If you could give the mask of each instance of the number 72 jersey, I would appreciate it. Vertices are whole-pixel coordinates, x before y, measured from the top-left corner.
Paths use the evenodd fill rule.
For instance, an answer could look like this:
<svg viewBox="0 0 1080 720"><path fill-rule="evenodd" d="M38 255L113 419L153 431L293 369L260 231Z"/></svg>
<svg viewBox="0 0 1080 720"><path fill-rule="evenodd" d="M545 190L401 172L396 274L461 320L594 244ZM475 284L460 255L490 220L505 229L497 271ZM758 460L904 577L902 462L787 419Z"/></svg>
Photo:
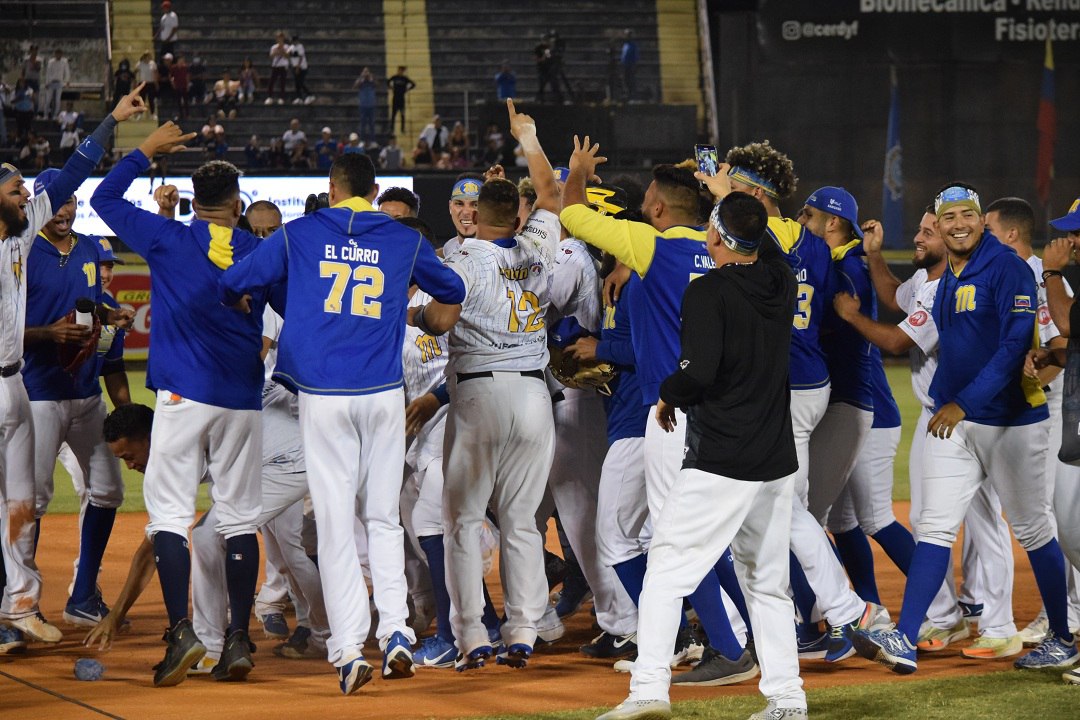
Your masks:
<svg viewBox="0 0 1080 720"><path fill-rule="evenodd" d="M522 232L513 238L492 241L469 238L445 264L460 276L466 287L466 296L459 321L450 332L450 360L448 372L459 373L541 370L548 364L546 314L549 304L554 251L561 232L559 217L543 209L533 213Z"/></svg>
<svg viewBox="0 0 1080 720"><path fill-rule="evenodd" d="M793 330L791 343L789 379L791 390L805 390L825 387L830 381L825 355L820 343L820 331L826 303L831 303L836 287L830 248L823 239L815 235L793 220L771 216L768 221L768 233L780 248L796 276L797 284L796 305L793 318Z"/></svg>

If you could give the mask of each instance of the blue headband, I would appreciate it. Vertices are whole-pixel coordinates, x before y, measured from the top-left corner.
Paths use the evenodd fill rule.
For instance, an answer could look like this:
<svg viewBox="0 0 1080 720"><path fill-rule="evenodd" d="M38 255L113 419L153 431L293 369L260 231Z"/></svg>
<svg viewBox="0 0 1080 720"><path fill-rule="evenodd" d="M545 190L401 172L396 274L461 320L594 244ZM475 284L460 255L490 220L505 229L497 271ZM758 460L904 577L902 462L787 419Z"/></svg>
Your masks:
<svg viewBox="0 0 1080 720"><path fill-rule="evenodd" d="M745 184L757 187L763 190L766 194L775 199L779 199L779 194L775 184L747 168L739 166L733 166L729 171L728 176Z"/></svg>
<svg viewBox="0 0 1080 720"><path fill-rule="evenodd" d="M727 229L720 217L720 208L722 203L717 203L712 212L710 218L710 222L719 234L726 247L735 252L744 255L751 255L757 251L760 245L761 239L760 237L755 240L748 240L734 235Z"/></svg>
<svg viewBox="0 0 1080 720"><path fill-rule="evenodd" d="M17 176L21 176L21 171L15 166L9 163L0 163L0 184L5 183L13 177Z"/></svg>

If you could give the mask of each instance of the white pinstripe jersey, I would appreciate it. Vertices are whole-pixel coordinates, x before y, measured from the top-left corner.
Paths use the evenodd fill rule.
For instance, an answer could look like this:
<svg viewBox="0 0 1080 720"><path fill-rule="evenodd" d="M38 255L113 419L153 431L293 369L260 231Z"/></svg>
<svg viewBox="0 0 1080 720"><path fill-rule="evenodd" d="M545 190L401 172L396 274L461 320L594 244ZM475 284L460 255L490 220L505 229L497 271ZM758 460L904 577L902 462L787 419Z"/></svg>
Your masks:
<svg viewBox="0 0 1080 720"><path fill-rule="evenodd" d="M909 356L912 371L911 380L914 394L923 406L931 410L935 405L929 394L929 388L938 364L937 357L938 333L932 314L933 307L939 280L927 281L927 270L919 268L912 277L898 287L896 293L897 306L909 315L897 326L915 342L915 346L910 349Z"/></svg>
<svg viewBox="0 0 1080 720"><path fill-rule="evenodd" d="M412 326L407 326L402 354L406 403L409 403L434 389L444 381L446 368L449 357L449 344L447 335L435 337L427 334ZM418 289L409 302L408 307L417 307L432 301L431 296Z"/></svg>
<svg viewBox="0 0 1080 720"><path fill-rule="evenodd" d="M530 216L522 232L513 239L512 247L500 246L505 241L466 240L459 251L446 260L446 264L460 275L467 289L459 321L450 332L450 364L448 372L517 371L544 369L548 362L547 337L545 316L550 302L551 279L556 247L561 233L561 226L558 216L546 210L536 210Z"/></svg>
<svg viewBox="0 0 1080 720"><path fill-rule="evenodd" d="M38 231L53 218L52 206L47 193L41 192L28 201L25 209L29 225L21 235L0 239L0 366L8 366L19 362L23 355L26 318L26 260Z"/></svg>
<svg viewBox="0 0 1080 720"><path fill-rule="evenodd" d="M287 472L303 472L305 468L304 456L298 417L298 398L271 378L277 359L277 342L283 323L282 318L267 305L263 315L263 336L271 340L272 344L264 360L266 374L262 394L262 465L272 464Z"/></svg>
<svg viewBox="0 0 1080 720"><path fill-rule="evenodd" d="M455 254L461 247L464 240L460 235L456 235L445 242L441 249L443 259L448 258Z"/></svg>
<svg viewBox="0 0 1080 720"><path fill-rule="evenodd" d="M1038 303L1036 315L1037 324L1041 345L1046 347L1052 339L1061 335L1049 312L1047 292L1042 278L1043 268L1043 260L1034 254L1026 261L1035 276ZM1060 373L1049 383L1048 402L1052 393L1060 398L1064 382L1064 373ZM1074 295L1068 282L1062 278L1065 289L1070 298Z"/></svg>
<svg viewBox="0 0 1080 720"><path fill-rule="evenodd" d="M548 313L549 325L563 317L575 316L582 327L592 333L599 333L603 316L601 301L601 283L598 271L598 265L583 242L575 238L567 238L560 242L557 249L551 289L551 308Z"/></svg>

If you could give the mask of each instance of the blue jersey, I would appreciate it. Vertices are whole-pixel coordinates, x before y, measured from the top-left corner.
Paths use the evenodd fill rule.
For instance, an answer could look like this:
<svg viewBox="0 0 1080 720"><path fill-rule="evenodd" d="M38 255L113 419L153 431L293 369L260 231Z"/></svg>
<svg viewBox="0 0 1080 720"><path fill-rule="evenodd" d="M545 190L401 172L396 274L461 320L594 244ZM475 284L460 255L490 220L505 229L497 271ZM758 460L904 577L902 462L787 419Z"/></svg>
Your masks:
<svg viewBox="0 0 1080 720"><path fill-rule="evenodd" d="M643 438L649 415L649 406L643 404L639 379L636 371L629 312L633 294L639 290L633 282L624 287L615 307L605 307L600 341L595 349L598 358L612 363L619 369L611 397L605 398L608 422L607 433L609 445L621 439L630 438Z"/></svg>
<svg viewBox="0 0 1080 720"><path fill-rule="evenodd" d="M262 345L262 300L257 297L250 315L222 306L218 299L218 282L224 270L256 249L260 240L251 233L198 220L187 225L138 208L122 197L133 180L150 165L148 159L137 149L122 159L101 183L90 201L94 210L127 245L146 260L151 272L151 310L150 351L147 368L147 388L165 390L201 403L229 409L260 410L263 380Z"/></svg>
<svg viewBox="0 0 1080 720"><path fill-rule="evenodd" d="M87 297L96 303L100 302L102 294L98 272L98 252L95 238L71 234L71 252L65 256L40 233L35 239L26 263L27 290L26 327L43 327L61 319L74 309L76 300ZM72 376L60 364L57 345L50 340L29 346L24 353L23 381L30 401L52 401L87 398L101 393L98 377L98 364L93 361L84 362Z"/></svg>
<svg viewBox="0 0 1080 720"><path fill-rule="evenodd" d="M851 326L836 315L830 302L826 309L825 327L826 331L822 336L822 347L826 354L831 382L830 402L843 402L868 411L874 411L874 393L872 377L872 344ZM864 259L861 241L856 240L833 251L838 290L850 293L859 299L861 313L873 319L877 318L877 306L876 297Z"/></svg>
<svg viewBox="0 0 1080 720"><path fill-rule="evenodd" d="M950 263L939 282L932 312L939 334L938 367L929 389L936 410L950 402L958 404L965 411L965 420L993 426L1016 426L1036 423L1049 417L1045 396L1038 381L1024 376L1023 369L1026 354L1037 341L1036 311L1038 303L1035 280L1030 268L1012 249L1004 245L987 230L960 273L954 272Z"/></svg>
<svg viewBox="0 0 1080 720"><path fill-rule="evenodd" d="M897 403L894 398L885 373L879 348L872 346L871 351L871 376L872 382L874 415L872 428L893 428L901 426L901 418Z"/></svg>
<svg viewBox="0 0 1080 720"><path fill-rule="evenodd" d="M820 331L826 307L830 305L834 291L833 271L830 249L823 239L815 235L793 220L776 217L769 217L768 233L781 249L797 280L796 310L794 315L790 354L789 381L791 390L807 390L825 387L830 381L826 358L820 342Z"/></svg>
<svg viewBox="0 0 1080 720"><path fill-rule="evenodd" d="M222 301L228 305L255 288L287 281L287 298L274 378L295 390L322 395L362 395L394 389L403 385L402 351L409 286L414 281L437 301L458 304L466 297L464 285L456 273L443 265L422 235L374 209L363 198L351 198L338 205L292 221L265 240L249 258L234 265L222 276L219 290Z"/></svg>

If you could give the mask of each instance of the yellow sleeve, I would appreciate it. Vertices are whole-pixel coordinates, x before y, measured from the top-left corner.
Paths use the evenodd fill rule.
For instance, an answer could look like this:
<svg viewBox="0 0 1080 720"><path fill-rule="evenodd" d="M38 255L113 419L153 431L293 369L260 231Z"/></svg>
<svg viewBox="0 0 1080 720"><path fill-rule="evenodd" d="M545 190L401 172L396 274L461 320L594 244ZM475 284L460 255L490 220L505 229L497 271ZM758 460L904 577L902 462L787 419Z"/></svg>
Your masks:
<svg viewBox="0 0 1080 720"><path fill-rule="evenodd" d="M790 254L792 249L796 244L801 234L802 226L796 221L780 217L770 216L768 219L768 228L777 241L782 251L786 254Z"/></svg>
<svg viewBox="0 0 1080 720"><path fill-rule="evenodd" d="M223 270L228 269L233 263L233 249L232 244L233 228L221 226L209 223L208 228L210 236L208 255L209 259L218 267Z"/></svg>
<svg viewBox="0 0 1080 720"><path fill-rule="evenodd" d="M560 220L572 236L613 255L620 261L642 276L646 273L651 264L655 252L657 233L653 227L645 223L614 219L594 211L583 204L575 204L562 210Z"/></svg>

